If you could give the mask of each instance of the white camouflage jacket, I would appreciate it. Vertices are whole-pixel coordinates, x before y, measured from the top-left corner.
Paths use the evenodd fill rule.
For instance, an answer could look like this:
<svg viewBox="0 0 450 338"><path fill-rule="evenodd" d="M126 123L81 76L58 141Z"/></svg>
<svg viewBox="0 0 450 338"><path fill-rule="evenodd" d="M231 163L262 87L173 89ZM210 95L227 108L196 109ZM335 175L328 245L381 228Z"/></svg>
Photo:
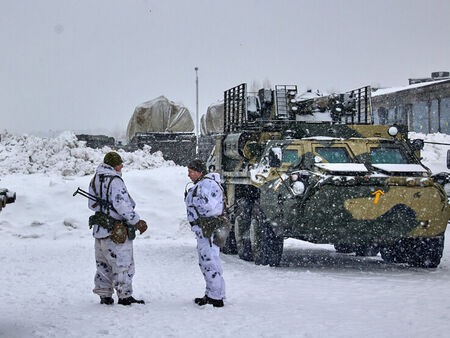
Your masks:
<svg viewBox="0 0 450 338"><path fill-rule="evenodd" d="M185 202L187 209L187 216L188 220L191 224L195 224L195 220L199 217L212 217L221 215L223 211L223 194L221 186L220 187L221 182L219 174L215 173L209 173L195 183L193 187L190 188L185 198Z"/></svg>
<svg viewBox="0 0 450 338"><path fill-rule="evenodd" d="M89 185L89 193L97 196L112 203L115 210L109 210L109 215L114 218L120 220L125 221L133 225L137 223L140 219L139 215L134 210L135 206L135 202L128 193L126 186L121 177L121 172L116 171L113 167L103 163L101 163L96 170L96 173ZM94 224L93 231L94 238L104 238L112 234L106 230L107 229ZM94 201L88 199L88 207L92 210L107 213L107 210L103 209ZM103 182L101 187L100 182L103 176ZM95 187L94 190L93 183Z"/></svg>

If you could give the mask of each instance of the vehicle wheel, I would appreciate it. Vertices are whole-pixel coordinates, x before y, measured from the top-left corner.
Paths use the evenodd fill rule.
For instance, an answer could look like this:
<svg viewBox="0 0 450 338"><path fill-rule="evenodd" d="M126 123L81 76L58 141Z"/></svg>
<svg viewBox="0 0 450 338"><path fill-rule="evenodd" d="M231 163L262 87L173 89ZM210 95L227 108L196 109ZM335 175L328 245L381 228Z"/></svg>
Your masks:
<svg viewBox="0 0 450 338"><path fill-rule="evenodd" d="M351 253L355 251L354 246L349 244L335 244L334 247L336 251L336 252L341 253Z"/></svg>
<svg viewBox="0 0 450 338"><path fill-rule="evenodd" d="M412 266L416 267L429 268L436 268L439 264L442 256L444 244L444 235L428 238L411 238L408 246L407 263Z"/></svg>
<svg viewBox="0 0 450 338"><path fill-rule="evenodd" d="M357 256L375 256L378 254L379 250L379 246L376 244L372 244L362 245L360 244L355 246L355 252Z"/></svg>
<svg viewBox="0 0 450 338"><path fill-rule="evenodd" d="M252 249L251 245L250 236L251 209L248 209L247 202L243 202L242 205L243 207L241 212L236 216L234 224L234 230L236 243L237 253L240 259L248 261L252 261L253 259Z"/></svg>
<svg viewBox="0 0 450 338"><path fill-rule="evenodd" d="M382 246L384 247L380 248L380 253L383 260L388 263L394 263L394 256L393 251L391 246Z"/></svg>
<svg viewBox="0 0 450 338"><path fill-rule="evenodd" d="M382 259L386 262L391 263L406 263L407 259L407 257L406 246L404 242L404 238L391 245L387 245L380 247L380 251Z"/></svg>
<svg viewBox="0 0 450 338"><path fill-rule="evenodd" d="M233 226L229 234L224 246L221 248L221 252L225 254L236 254L238 253L236 243L234 228L234 226Z"/></svg>
<svg viewBox="0 0 450 338"><path fill-rule="evenodd" d="M262 265L279 266L281 260L283 249L283 237L276 236L269 223L270 222L265 221L260 211L255 207L251 221L250 230L250 234L252 250L255 262L255 264Z"/></svg>

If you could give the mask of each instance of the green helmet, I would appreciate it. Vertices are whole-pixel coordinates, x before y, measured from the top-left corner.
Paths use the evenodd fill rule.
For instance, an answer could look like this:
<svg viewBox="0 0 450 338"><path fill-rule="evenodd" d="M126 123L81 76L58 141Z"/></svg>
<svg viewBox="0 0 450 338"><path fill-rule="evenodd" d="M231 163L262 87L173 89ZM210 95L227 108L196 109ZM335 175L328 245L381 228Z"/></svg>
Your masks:
<svg viewBox="0 0 450 338"><path fill-rule="evenodd" d="M103 161L104 163L113 167L117 166L123 163L123 161L120 155L116 152L110 152L106 154Z"/></svg>

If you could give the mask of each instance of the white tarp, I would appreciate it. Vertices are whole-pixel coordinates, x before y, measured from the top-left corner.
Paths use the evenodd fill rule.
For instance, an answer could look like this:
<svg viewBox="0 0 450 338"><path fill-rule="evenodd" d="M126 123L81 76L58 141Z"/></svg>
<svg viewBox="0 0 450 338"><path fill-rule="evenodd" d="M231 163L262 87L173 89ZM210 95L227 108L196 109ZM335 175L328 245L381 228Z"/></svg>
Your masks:
<svg viewBox="0 0 450 338"><path fill-rule="evenodd" d="M163 96L161 96L150 101L145 102L137 106L128 124L127 131L127 137L129 141L134 136L136 132L192 132L194 129L194 123L189 110L185 107L174 103Z"/></svg>
<svg viewBox="0 0 450 338"><path fill-rule="evenodd" d="M205 115L202 115L200 123L200 129L201 135L208 135L223 132L224 118L224 102L219 102L209 106Z"/></svg>

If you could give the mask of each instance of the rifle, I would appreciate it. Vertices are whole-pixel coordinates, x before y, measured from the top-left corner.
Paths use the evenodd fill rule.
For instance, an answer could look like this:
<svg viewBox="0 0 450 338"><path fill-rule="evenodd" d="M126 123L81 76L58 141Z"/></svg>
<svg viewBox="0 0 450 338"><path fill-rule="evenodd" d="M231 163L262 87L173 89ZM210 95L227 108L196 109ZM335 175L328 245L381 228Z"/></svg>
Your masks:
<svg viewBox="0 0 450 338"><path fill-rule="evenodd" d="M73 196L77 196L75 195L79 194L89 199L90 200L94 201L100 205L103 208L110 210L110 209L115 210L112 203L102 199L83 190L78 187L76 191L73 194ZM94 203L94 207L96 206Z"/></svg>

